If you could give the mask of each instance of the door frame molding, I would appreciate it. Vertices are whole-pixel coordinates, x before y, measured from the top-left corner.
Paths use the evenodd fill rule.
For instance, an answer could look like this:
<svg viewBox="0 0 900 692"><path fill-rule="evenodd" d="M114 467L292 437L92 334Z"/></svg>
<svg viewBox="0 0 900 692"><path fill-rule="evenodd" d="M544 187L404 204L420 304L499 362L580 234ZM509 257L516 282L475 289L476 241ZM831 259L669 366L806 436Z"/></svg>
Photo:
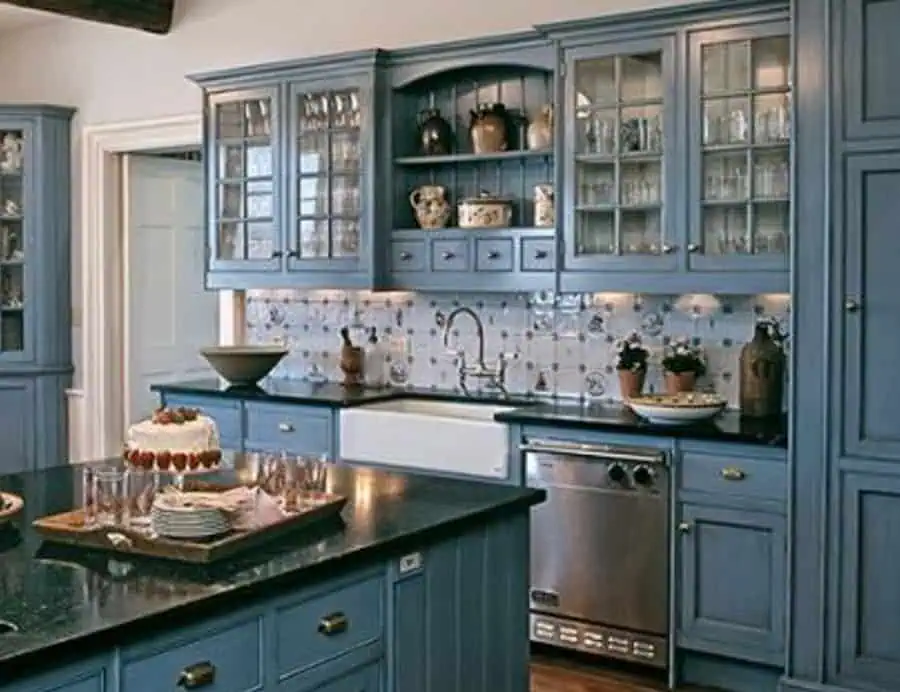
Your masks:
<svg viewBox="0 0 900 692"><path fill-rule="evenodd" d="M202 115L192 114L164 118L84 127L81 137L80 194L80 237L82 338L81 373L83 414L81 436L83 458L100 459L119 454L123 441L126 399L126 336L125 331L127 302L123 288L127 275L124 237L122 155L168 148L200 146L202 139ZM221 292L220 297L220 343L232 343L239 338L240 321L235 307L243 304L242 295L236 292Z"/></svg>

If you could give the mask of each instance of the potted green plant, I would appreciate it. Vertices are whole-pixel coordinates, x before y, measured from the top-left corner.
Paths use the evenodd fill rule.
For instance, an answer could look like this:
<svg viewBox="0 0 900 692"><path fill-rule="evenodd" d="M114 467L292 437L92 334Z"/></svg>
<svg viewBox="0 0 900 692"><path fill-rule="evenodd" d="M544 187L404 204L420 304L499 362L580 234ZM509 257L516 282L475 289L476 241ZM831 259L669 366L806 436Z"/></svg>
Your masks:
<svg viewBox="0 0 900 692"><path fill-rule="evenodd" d="M640 396L645 381L649 356L649 351L642 343L640 335L633 331L626 337L616 343L616 367L619 379L621 397L625 399Z"/></svg>
<svg viewBox="0 0 900 692"><path fill-rule="evenodd" d="M706 373L706 361L705 354L699 346L693 346L687 337L678 337L665 347L662 362L667 393L672 394L693 391L698 377Z"/></svg>

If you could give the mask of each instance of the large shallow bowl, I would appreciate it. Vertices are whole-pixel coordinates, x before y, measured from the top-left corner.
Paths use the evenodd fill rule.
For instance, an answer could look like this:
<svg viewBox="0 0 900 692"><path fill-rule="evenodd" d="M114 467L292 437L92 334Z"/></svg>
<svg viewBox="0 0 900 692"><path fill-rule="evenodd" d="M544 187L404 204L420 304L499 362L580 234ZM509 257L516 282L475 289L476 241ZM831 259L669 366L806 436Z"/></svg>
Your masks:
<svg viewBox="0 0 900 692"><path fill-rule="evenodd" d="M253 386L270 373L289 351L282 346L218 346L201 349L201 353L215 371L224 379L232 385Z"/></svg>
<svg viewBox="0 0 900 692"><path fill-rule="evenodd" d="M625 402L637 415L651 423L659 425L683 425L701 422L712 418L719 414L726 406L726 401L716 394L702 393L683 393L675 395L653 395L631 398Z"/></svg>

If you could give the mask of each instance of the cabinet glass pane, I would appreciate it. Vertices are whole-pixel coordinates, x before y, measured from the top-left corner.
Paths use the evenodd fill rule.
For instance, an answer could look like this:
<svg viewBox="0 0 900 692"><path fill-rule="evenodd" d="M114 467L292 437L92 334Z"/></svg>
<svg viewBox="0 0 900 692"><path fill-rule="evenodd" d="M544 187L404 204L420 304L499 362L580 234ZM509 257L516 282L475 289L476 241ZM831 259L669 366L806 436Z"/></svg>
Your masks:
<svg viewBox="0 0 900 692"><path fill-rule="evenodd" d="M702 85L699 96L702 121L700 125L701 168L700 197L703 252L708 255L783 254L787 252L790 232L790 159L791 113L789 42L787 35L766 38L703 45L701 53Z"/></svg>
<svg viewBox="0 0 900 692"><path fill-rule="evenodd" d="M258 97L214 104L214 127L217 181L215 210L217 215L218 241L216 246L217 258L224 260L267 260L278 256L278 232L272 220L275 214L274 153L272 135L272 100L267 97Z"/></svg>
<svg viewBox="0 0 900 692"><path fill-rule="evenodd" d="M296 106L298 138L296 144L297 177L296 204L297 208L295 254L304 259L350 258L358 256L361 215L362 165L362 109L359 89L325 90L298 94Z"/></svg>
<svg viewBox="0 0 900 692"><path fill-rule="evenodd" d="M24 219L23 178L25 162L25 136L21 130L2 130L0 134L0 352L20 352L24 350L24 325L26 304L25 287L25 266Z"/></svg>
<svg viewBox="0 0 900 692"><path fill-rule="evenodd" d="M579 255L626 254L659 254L662 250L662 202L665 196L663 148L664 117L663 54L658 52L581 60L575 64L576 101L573 105L575 142L575 253Z"/></svg>

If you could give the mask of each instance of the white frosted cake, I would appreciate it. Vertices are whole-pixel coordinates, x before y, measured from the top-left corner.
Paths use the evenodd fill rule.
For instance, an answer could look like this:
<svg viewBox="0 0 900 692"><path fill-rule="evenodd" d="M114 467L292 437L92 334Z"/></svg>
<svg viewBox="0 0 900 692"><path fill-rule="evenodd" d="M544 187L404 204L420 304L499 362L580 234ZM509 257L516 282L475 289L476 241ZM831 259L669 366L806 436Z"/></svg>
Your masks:
<svg viewBox="0 0 900 692"><path fill-rule="evenodd" d="M155 411L151 418L132 425L128 428L125 445L124 456L131 464L143 468L173 469L178 470L216 467L222 458L218 430L214 420L201 414L198 410L186 408L160 408Z"/></svg>

